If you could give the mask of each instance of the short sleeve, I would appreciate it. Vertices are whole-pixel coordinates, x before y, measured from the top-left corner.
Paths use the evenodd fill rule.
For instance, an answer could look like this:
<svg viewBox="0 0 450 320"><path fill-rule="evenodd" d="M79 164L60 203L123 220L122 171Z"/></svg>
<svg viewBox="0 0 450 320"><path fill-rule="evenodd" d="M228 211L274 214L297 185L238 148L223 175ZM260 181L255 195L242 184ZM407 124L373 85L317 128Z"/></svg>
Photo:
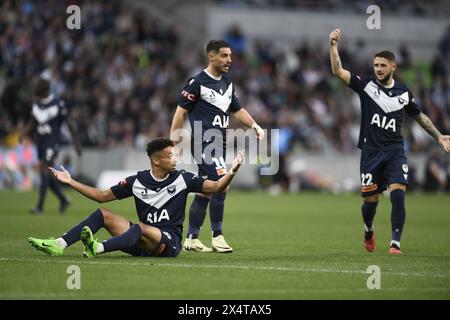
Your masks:
<svg viewBox="0 0 450 320"><path fill-rule="evenodd" d="M205 180L206 179L201 176L197 175L190 172L183 172L182 174L187 186L188 192L202 192L203 188L203 184Z"/></svg>
<svg viewBox="0 0 450 320"><path fill-rule="evenodd" d="M409 99L409 103L405 106L405 110L408 115L413 118L420 114L422 111L420 107L416 102L415 99L410 91L408 91Z"/></svg>
<svg viewBox="0 0 450 320"><path fill-rule="evenodd" d="M194 78L190 78L187 82L180 94L179 98L178 103L179 106L190 111L192 110L200 94L200 85L199 81Z"/></svg>
<svg viewBox="0 0 450 320"><path fill-rule="evenodd" d="M240 101L239 101L235 86L233 84L232 96L231 105L230 103L229 110L234 113L238 111L243 107L240 105Z"/></svg>
<svg viewBox="0 0 450 320"><path fill-rule="evenodd" d="M132 187L136 177L134 174L134 176L130 176L120 181L118 184L111 187L111 190L118 200L126 198L133 196Z"/></svg>
<svg viewBox="0 0 450 320"><path fill-rule="evenodd" d="M351 73L350 81L349 86L351 88L355 91L360 94L360 92L361 94L364 90L365 85L366 87L367 81L358 75Z"/></svg>

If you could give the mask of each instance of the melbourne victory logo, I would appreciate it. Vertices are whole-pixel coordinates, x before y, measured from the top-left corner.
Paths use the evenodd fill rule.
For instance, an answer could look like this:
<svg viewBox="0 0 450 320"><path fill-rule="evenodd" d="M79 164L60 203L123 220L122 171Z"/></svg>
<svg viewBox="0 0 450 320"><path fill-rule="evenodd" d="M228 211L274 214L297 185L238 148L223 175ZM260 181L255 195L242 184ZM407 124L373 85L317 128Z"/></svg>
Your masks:
<svg viewBox="0 0 450 320"><path fill-rule="evenodd" d="M174 185L172 185L168 187L167 190L169 194L170 195L174 195L176 191L176 186Z"/></svg>

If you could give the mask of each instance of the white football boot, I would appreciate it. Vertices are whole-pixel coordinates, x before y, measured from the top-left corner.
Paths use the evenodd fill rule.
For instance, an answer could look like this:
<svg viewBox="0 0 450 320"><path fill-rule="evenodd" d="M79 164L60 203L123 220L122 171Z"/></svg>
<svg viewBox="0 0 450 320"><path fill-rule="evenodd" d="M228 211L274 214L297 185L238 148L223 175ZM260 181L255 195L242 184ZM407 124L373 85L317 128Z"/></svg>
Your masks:
<svg viewBox="0 0 450 320"><path fill-rule="evenodd" d="M212 238L212 248L215 252L222 253L229 253L233 252L233 248L231 248L225 240L222 234L218 236Z"/></svg>
<svg viewBox="0 0 450 320"><path fill-rule="evenodd" d="M214 251L210 248L205 246L198 238L196 239L186 238L184 243L183 246L184 251L204 252L211 252Z"/></svg>

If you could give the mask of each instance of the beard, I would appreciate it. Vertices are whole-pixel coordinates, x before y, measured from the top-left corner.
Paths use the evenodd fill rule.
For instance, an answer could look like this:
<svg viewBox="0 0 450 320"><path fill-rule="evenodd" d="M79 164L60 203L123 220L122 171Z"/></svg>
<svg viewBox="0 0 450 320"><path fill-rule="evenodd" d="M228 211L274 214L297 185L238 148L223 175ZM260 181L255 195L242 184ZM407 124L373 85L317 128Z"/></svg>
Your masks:
<svg viewBox="0 0 450 320"><path fill-rule="evenodd" d="M379 76L377 76L377 79L381 84L386 85L392 77L393 76L393 72L390 73L384 77L383 78L379 78Z"/></svg>

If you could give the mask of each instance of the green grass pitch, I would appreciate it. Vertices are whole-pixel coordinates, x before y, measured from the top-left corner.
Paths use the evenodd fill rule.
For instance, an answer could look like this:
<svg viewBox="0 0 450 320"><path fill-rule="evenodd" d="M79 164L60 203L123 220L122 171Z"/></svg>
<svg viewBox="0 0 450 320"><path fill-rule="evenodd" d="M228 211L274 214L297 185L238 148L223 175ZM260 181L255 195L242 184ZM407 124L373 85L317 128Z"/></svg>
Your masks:
<svg viewBox="0 0 450 320"><path fill-rule="evenodd" d="M362 244L363 226L360 211L361 201L358 195L337 195L302 193L295 195L272 196L264 193L252 193L233 190L226 200L224 229L226 238L235 251L231 254L181 252L178 258L135 258L119 252L102 255L92 260L81 258L82 244L77 243L66 250L62 257L51 257L32 248L27 241L28 236L43 237L58 236L100 206L75 192L68 192L73 204L63 216L57 213L57 202L52 194L48 195L45 214L41 216L30 215L27 210L36 203L37 193L0 192L0 216L1 222L0 245L0 299L248 299L450 299L450 197L446 195L407 194L407 219L402 241L403 256L390 256L387 251L390 238L390 201L386 196L381 199L376 218L377 250L372 254L365 252ZM133 199L127 199L102 205L136 222ZM70 265L79 266L81 273L81 289L69 290L66 285L69 275L66 271ZM369 290L367 286L368 277L367 268L372 265L380 266L381 273L381 288ZM210 226L207 217L200 238L210 246ZM102 229L97 235L101 241L110 236Z"/></svg>

